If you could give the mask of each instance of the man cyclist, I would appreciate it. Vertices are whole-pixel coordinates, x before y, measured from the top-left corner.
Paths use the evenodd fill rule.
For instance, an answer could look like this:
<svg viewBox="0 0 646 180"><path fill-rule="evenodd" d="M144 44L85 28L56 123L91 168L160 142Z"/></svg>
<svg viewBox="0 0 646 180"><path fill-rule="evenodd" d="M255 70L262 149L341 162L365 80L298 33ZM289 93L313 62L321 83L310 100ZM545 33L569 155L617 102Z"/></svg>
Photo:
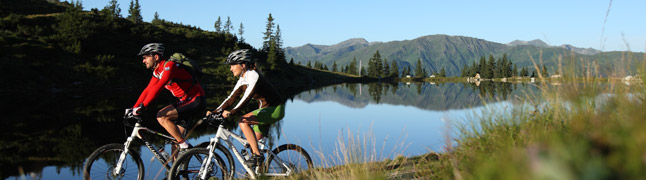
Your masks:
<svg viewBox="0 0 646 180"><path fill-rule="evenodd" d="M163 87L171 92L173 96L178 97L177 101L159 110L156 117L160 125L173 137L177 140L181 150L184 150L190 146L183 137L186 132L186 128L190 125L191 115L200 114L206 110L205 101L205 94L201 86L186 69L179 67L179 64L169 60L163 60L164 47L162 43L149 43L142 48L137 56L142 56L146 69L153 69L153 76L148 84L139 97L133 108L125 110L127 114L129 112L136 116L140 115L142 108L149 106L159 93Z"/></svg>
<svg viewBox="0 0 646 180"><path fill-rule="evenodd" d="M248 49L243 49L232 52L227 58L225 64L230 64L230 70L234 76L239 78L231 94L225 99L221 105L214 110L216 112L221 112L223 117L228 117L239 112L241 108L247 104L252 98L257 100L259 104L259 109L253 111L243 115L239 123L240 128L248 142L252 150L253 156L244 163L249 166L258 165L264 161L264 157L259 150L257 140L260 140L268 131L270 125L284 117L285 105L283 99L273 85L269 83L266 79L255 70L255 66L251 59L251 54ZM235 98L242 96L236 105L230 110L226 110L234 103ZM207 112L208 115L214 112ZM254 125L253 130L250 125Z"/></svg>

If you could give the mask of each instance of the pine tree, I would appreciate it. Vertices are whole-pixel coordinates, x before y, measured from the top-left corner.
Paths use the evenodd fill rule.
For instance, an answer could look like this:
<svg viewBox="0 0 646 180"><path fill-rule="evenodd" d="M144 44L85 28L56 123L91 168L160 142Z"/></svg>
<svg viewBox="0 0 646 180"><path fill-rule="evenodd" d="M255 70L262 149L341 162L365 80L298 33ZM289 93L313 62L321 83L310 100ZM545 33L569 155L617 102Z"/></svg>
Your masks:
<svg viewBox="0 0 646 180"><path fill-rule="evenodd" d="M308 63L306 65L307 68L312 68L311 63L309 60Z"/></svg>
<svg viewBox="0 0 646 180"><path fill-rule="evenodd" d="M366 75L366 71L364 67L362 66L360 71L361 73L360 74L364 76Z"/></svg>
<svg viewBox="0 0 646 180"><path fill-rule="evenodd" d="M230 16L227 16L227 20L224 25L223 28L224 32L227 34L229 34L233 28L232 23L230 19Z"/></svg>
<svg viewBox="0 0 646 180"><path fill-rule="evenodd" d="M357 65L358 62L357 61L355 56L352 61L349 65L348 68L347 73L351 74L358 75L359 73Z"/></svg>
<svg viewBox="0 0 646 180"><path fill-rule="evenodd" d="M121 17L121 10L117 1L118 0L111 0L108 5L104 7L104 10L107 11L107 15L110 17L114 18L118 18Z"/></svg>
<svg viewBox="0 0 646 180"><path fill-rule="evenodd" d="M231 21L229 16L227 16L227 20L224 25L223 29L225 33L225 37L228 38L230 38L232 35L231 31L235 30L234 29L234 28Z"/></svg>
<svg viewBox="0 0 646 180"><path fill-rule="evenodd" d="M526 67L523 67L523 69L522 67L519 75L520 77L524 77L528 76L528 72Z"/></svg>
<svg viewBox="0 0 646 180"><path fill-rule="evenodd" d="M485 69L486 71L484 74L484 78L494 78L494 73L493 73L495 70L495 59L492 54L489 57L489 61L487 63L487 69Z"/></svg>
<svg viewBox="0 0 646 180"><path fill-rule="evenodd" d="M127 19L135 23L141 23L143 22L143 18L141 15L141 8L139 2L139 0L131 0L130 5L129 11L129 15Z"/></svg>
<svg viewBox="0 0 646 180"><path fill-rule="evenodd" d="M439 77L446 77L446 72L444 67L442 67L439 74L438 73Z"/></svg>
<svg viewBox="0 0 646 180"><path fill-rule="evenodd" d="M490 67L487 67L487 65L486 58L483 56L481 56L479 63L479 69L480 77L482 78L486 78L485 75L486 74L488 70L486 70Z"/></svg>
<svg viewBox="0 0 646 180"><path fill-rule="evenodd" d="M548 73L545 65L544 64L541 71L541 75L544 77L549 77L549 73Z"/></svg>
<svg viewBox="0 0 646 180"><path fill-rule="evenodd" d="M141 7L139 4L139 0L130 0L130 9L128 9L128 14L129 12L128 19L131 21L135 23L140 23L144 21L143 19L145 18L141 17Z"/></svg>
<svg viewBox="0 0 646 180"><path fill-rule="evenodd" d="M381 56L377 50L371 59L369 59L368 76L377 78L381 77L382 69L382 65Z"/></svg>
<svg viewBox="0 0 646 180"><path fill-rule="evenodd" d="M222 24L220 16L218 16L217 20L216 20L214 25L215 31L215 32L220 33L222 33Z"/></svg>
<svg viewBox="0 0 646 180"><path fill-rule="evenodd" d="M281 35L282 35L282 33L280 29L280 25L278 23L276 26L276 29L274 37L278 48L282 48L283 43Z"/></svg>
<svg viewBox="0 0 646 180"><path fill-rule="evenodd" d="M415 75L415 77L419 78L424 76L424 71L422 66L423 66L420 58L418 58L418 60L416 64Z"/></svg>
<svg viewBox="0 0 646 180"><path fill-rule="evenodd" d="M460 78L461 77L467 77L469 73L468 74L469 68L466 64L464 64L462 69L461 72Z"/></svg>
<svg viewBox="0 0 646 180"><path fill-rule="evenodd" d="M511 77L516 76L518 75L518 71L517 66L516 64L513 64L513 68L511 74L510 78Z"/></svg>
<svg viewBox="0 0 646 180"><path fill-rule="evenodd" d="M383 63L383 68L382 77L389 77L390 75L390 68L386 58L384 58Z"/></svg>
<svg viewBox="0 0 646 180"><path fill-rule="evenodd" d="M239 42L244 43L245 41L245 39L243 37L244 30L243 30L244 28L243 23L240 23L239 31L238 32L239 38Z"/></svg>
<svg viewBox="0 0 646 180"><path fill-rule="evenodd" d="M266 31L264 34L263 40L263 45L262 49L268 49L271 44L271 41L273 41L273 30L275 25L274 20L274 19L270 13L267 19Z"/></svg>
<svg viewBox="0 0 646 180"><path fill-rule="evenodd" d="M392 77L399 77L399 70L398 65L395 60L392 60L391 66L389 67L391 67L390 74L389 76Z"/></svg>

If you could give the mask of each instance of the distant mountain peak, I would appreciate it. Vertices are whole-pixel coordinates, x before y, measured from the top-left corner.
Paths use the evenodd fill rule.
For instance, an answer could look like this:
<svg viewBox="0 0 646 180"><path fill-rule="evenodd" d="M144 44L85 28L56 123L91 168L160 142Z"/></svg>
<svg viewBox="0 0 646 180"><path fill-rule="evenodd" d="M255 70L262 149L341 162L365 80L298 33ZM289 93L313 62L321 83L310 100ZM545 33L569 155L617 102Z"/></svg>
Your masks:
<svg viewBox="0 0 646 180"><path fill-rule="evenodd" d="M568 44L564 44L564 45L559 46L565 49L573 51L577 53L588 55L594 55L600 53L602 51L591 48L581 48L573 46Z"/></svg>
<svg viewBox="0 0 646 180"><path fill-rule="evenodd" d="M531 45L541 47L549 47L549 45L543 41L539 39L535 39L535 40L528 41L516 40L513 41L507 44L507 45L511 46L524 45Z"/></svg>
<svg viewBox="0 0 646 180"><path fill-rule="evenodd" d="M346 40L336 44L336 45L345 44L367 44L369 43L366 39L362 38L352 38L347 40Z"/></svg>

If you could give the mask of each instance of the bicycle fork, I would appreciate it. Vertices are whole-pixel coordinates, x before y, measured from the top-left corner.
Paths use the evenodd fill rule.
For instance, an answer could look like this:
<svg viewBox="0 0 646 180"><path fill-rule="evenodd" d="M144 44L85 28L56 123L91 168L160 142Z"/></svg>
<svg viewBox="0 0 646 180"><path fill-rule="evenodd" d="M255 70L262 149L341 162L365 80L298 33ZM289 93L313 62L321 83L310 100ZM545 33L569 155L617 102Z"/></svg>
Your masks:
<svg viewBox="0 0 646 180"><path fill-rule="evenodd" d="M217 142L217 136L210 139L210 144L207 148L209 151L208 157L202 160L202 163L200 169L198 173L198 177L200 177L200 179L204 179L208 178L205 176L209 173L208 170L210 169L211 161L210 161L213 157L215 153L214 153Z"/></svg>
<svg viewBox="0 0 646 180"><path fill-rule="evenodd" d="M125 160L126 156L129 152L129 147L134 138L138 136L138 130L142 128L141 127L139 123L136 123L134 128L131 134L132 135L128 137L126 142L124 144L124 149L120 156L115 168L113 171L113 175L117 176L121 174L122 166Z"/></svg>

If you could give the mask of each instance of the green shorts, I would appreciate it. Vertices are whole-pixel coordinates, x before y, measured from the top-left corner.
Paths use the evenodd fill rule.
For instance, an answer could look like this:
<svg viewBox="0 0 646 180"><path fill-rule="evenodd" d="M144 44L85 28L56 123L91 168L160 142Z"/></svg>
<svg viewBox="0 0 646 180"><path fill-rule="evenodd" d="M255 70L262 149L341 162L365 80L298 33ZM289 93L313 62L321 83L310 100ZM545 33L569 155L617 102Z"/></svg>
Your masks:
<svg viewBox="0 0 646 180"><path fill-rule="evenodd" d="M285 104L280 104L280 105L272 107L268 107L259 109L252 111L252 112L256 117L258 121L258 124L253 127L254 131L263 134L267 134L269 129L270 125L283 118L285 113Z"/></svg>

